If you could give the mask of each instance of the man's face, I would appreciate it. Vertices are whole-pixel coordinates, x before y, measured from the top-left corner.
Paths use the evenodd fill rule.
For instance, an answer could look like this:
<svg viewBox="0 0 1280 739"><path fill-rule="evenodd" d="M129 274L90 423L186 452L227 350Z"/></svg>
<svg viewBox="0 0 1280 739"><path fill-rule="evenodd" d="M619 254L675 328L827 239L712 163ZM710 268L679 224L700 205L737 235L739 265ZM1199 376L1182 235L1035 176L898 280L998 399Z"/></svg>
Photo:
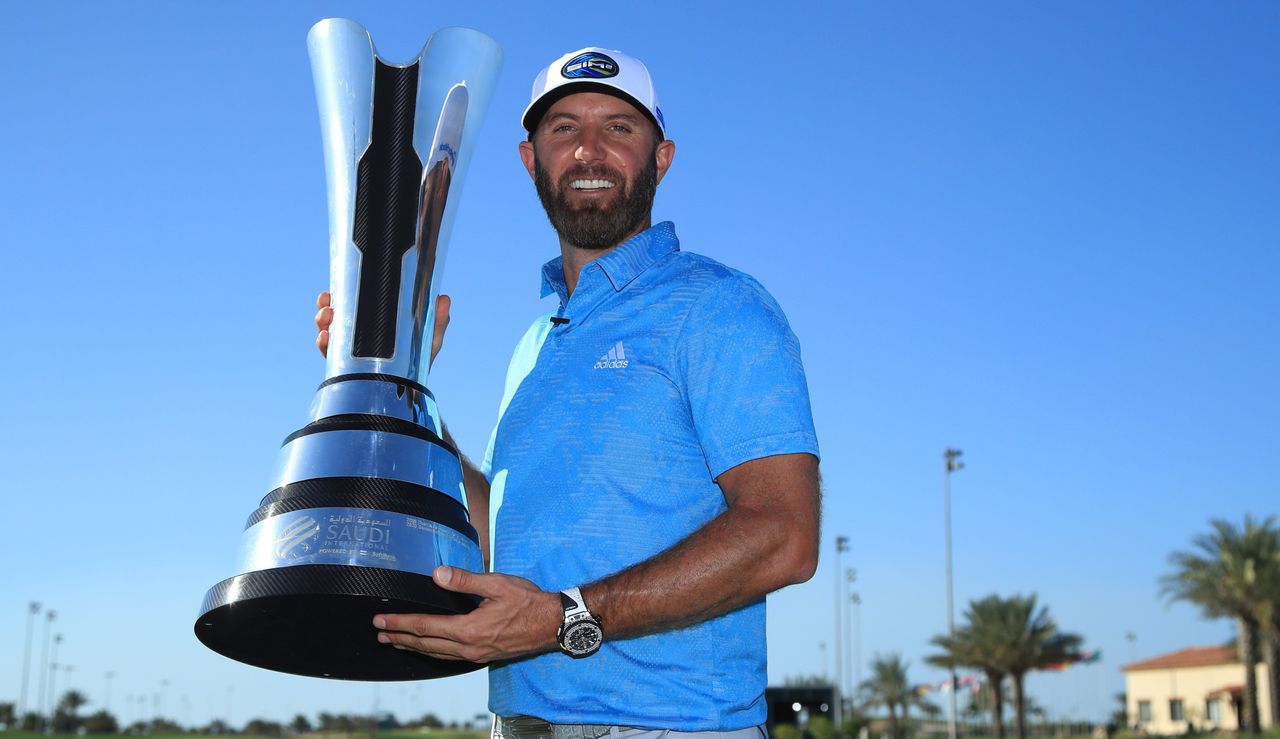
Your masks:
<svg viewBox="0 0 1280 739"><path fill-rule="evenodd" d="M580 249L599 250L611 248L650 225L650 215L657 185L669 167L674 151L674 143L660 140L656 128L643 113L624 100L603 93L585 92L567 95L548 109L533 133L531 142L521 142L521 157L534 180L538 195L557 233L568 243Z"/></svg>

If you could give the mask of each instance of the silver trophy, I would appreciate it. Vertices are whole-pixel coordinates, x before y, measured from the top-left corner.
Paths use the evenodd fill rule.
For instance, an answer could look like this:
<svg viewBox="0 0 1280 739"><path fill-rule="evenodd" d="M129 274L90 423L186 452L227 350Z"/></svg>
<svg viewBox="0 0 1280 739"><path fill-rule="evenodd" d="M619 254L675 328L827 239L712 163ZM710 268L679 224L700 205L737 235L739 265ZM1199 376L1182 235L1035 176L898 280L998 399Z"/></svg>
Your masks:
<svg viewBox="0 0 1280 739"><path fill-rule="evenodd" d="M208 590L194 631L212 650L248 664L300 675L363 680L419 679L456 674L479 668L477 664L437 660L377 643L371 620L379 612L462 614L476 607L479 599L439 589L429 575L438 564L480 571L483 566L477 534L469 521L459 454L446 442L434 398L427 388L435 302L462 179L502 58L495 40L470 29L448 28L432 34L417 59L406 65L387 64L378 56L368 32L354 21L330 18L313 26L308 37L325 153L330 231L331 294L335 318L331 327L325 379L315 395L308 425L285 438L269 492L245 524L239 573Z"/></svg>

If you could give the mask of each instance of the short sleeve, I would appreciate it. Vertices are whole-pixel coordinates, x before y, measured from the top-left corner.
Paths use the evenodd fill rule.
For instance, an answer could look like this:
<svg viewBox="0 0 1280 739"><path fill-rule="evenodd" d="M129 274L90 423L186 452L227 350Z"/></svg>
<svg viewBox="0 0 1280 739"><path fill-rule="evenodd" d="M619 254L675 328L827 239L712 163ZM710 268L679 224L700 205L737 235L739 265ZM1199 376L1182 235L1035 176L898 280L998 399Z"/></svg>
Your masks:
<svg viewBox="0 0 1280 739"><path fill-rule="evenodd" d="M505 412L520 385L533 369L542 346L550 332L550 317L555 314L549 313L536 319L525 333L515 348L505 377L503 394L500 404L497 420L492 431L480 469L484 477L492 483L494 473L492 466L498 427Z"/></svg>
<svg viewBox="0 0 1280 739"><path fill-rule="evenodd" d="M733 271L709 285L692 306L683 326L675 360L682 373L685 393L697 435L713 478L746 461L779 454L804 453L819 454L798 340L777 303L753 278Z"/></svg>

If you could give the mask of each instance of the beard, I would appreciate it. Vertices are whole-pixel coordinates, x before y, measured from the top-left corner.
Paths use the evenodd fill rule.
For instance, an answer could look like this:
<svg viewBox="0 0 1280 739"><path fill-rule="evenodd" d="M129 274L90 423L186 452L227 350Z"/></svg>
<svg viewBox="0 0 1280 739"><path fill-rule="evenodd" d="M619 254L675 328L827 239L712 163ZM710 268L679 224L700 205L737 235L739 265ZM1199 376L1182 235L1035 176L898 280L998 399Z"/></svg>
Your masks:
<svg viewBox="0 0 1280 739"><path fill-rule="evenodd" d="M650 217L657 186L656 158L651 155L646 160L646 164L638 173L634 182L628 182L617 172L607 167L583 165L565 173L557 186L535 156L535 186L540 200L554 229L563 240L576 248L598 251L614 247L637 231ZM569 183L577 179L607 179L614 182L615 197L611 204L590 202L576 206L569 204L567 192L571 189Z"/></svg>

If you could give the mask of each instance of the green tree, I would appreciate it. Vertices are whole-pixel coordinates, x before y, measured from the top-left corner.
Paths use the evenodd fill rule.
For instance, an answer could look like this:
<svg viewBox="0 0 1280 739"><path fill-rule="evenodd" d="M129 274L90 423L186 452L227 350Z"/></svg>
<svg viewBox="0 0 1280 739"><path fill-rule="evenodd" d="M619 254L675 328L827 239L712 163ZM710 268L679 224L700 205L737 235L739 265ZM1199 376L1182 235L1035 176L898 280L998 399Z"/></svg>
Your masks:
<svg viewBox="0 0 1280 739"><path fill-rule="evenodd" d="M332 714L322 712L318 716L318 731L325 732L348 733L373 731L377 728L375 718L366 715ZM450 728L457 728L456 724Z"/></svg>
<svg viewBox="0 0 1280 739"><path fill-rule="evenodd" d="M296 714L290 725L290 729L294 734L305 733L310 733L313 729L312 724L306 716L302 714Z"/></svg>
<svg viewBox="0 0 1280 739"><path fill-rule="evenodd" d="M181 733L184 731L182 727L172 720L161 718L154 718L147 726L146 732L157 734L170 734Z"/></svg>
<svg viewBox="0 0 1280 739"><path fill-rule="evenodd" d="M992 728L995 739L1004 739L1004 695L1003 682L1008 670L1009 657L1006 638L1000 625L1003 619L1003 602L996 594L978 601L971 601L963 616L964 622L955 631L955 635L936 635L930 642L941 649L942 653L928 656L925 661L936 666L948 668L966 667L980 670L984 675L989 689L989 705L992 721Z"/></svg>
<svg viewBox="0 0 1280 739"><path fill-rule="evenodd" d="M276 737L282 736L283 732L283 726L278 722L268 720L260 718L255 718L247 723L244 730L245 734L257 736Z"/></svg>
<svg viewBox="0 0 1280 739"><path fill-rule="evenodd" d="M1259 576L1261 595L1258 605L1257 613L1262 650L1262 658L1267 667L1268 694L1273 697L1270 703L1270 722L1273 727L1280 726L1280 686L1280 555L1280 534L1273 534L1277 540L1272 542L1272 555L1268 564L1260 569Z"/></svg>
<svg viewBox="0 0 1280 739"><path fill-rule="evenodd" d="M831 720L825 716L819 715L811 718L808 727L808 733L814 739L836 739L836 733L835 728Z"/></svg>
<svg viewBox="0 0 1280 739"><path fill-rule="evenodd" d="M803 739L803 735L799 728L791 724L783 724L774 725L770 730L771 739Z"/></svg>
<svg viewBox="0 0 1280 739"><path fill-rule="evenodd" d="M1260 726L1256 667L1260 660L1259 638L1263 623L1275 620L1277 595L1274 591L1280 579L1280 532L1276 528L1274 516L1260 522L1247 514L1242 529L1225 520L1215 519L1210 522L1212 532L1195 537L1192 551L1176 551L1168 558L1173 570L1160 578L1161 593L1172 601L1184 601L1198 605L1206 618L1233 618L1236 626L1239 657L1245 668L1245 676L1243 730L1256 734ZM1271 654L1269 675L1273 683L1276 664L1275 647L1267 649ZM1270 645L1275 645L1275 638L1269 638Z"/></svg>
<svg viewBox="0 0 1280 739"><path fill-rule="evenodd" d="M961 711L961 716L970 721L978 721L990 713L993 699L990 683L985 679L980 681L976 688L969 693L965 706ZM1010 701L1004 683L1002 683L1000 699L1003 705L1008 705Z"/></svg>
<svg viewBox="0 0 1280 739"><path fill-rule="evenodd" d="M844 722L844 735L848 737L858 737L862 729L870 724L868 718L858 707L851 707L843 714Z"/></svg>
<svg viewBox="0 0 1280 739"><path fill-rule="evenodd" d="M831 686L832 682L831 678L818 675L811 674L809 675L798 675L788 676L784 678L783 685L789 687L827 687Z"/></svg>
<svg viewBox="0 0 1280 739"><path fill-rule="evenodd" d="M429 712L416 722L419 726L429 729L440 729L444 727L444 723L433 713Z"/></svg>
<svg viewBox="0 0 1280 739"><path fill-rule="evenodd" d="M17 722L15 704L11 702L0 703L0 725L7 729Z"/></svg>
<svg viewBox="0 0 1280 739"><path fill-rule="evenodd" d="M979 720L990 712L993 700L994 700L989 683L982 679L975 690L971 692L965 706L961 711L961 715L971 721ZM1043 719L1046 714L1045 709L1036 702L1030 695L1024 697L1027 715ZM1009 708L1013 703L1007 681L1002 683L1000 699L1004 708L1004 717L1008 716Z"/></svg>
<svg viewBox="0 0 1280 739"><path fill-rule="evenodd" d="M1129 726L1128 705L1127 693L1123 691L1113 694L1117 703L1115 709L1111 715L1110 723L1116 727L1125 728Z"/></svg>
<svg viewBox="0 0 1280 739"><path fill-rule="evenodd" d="M43 732L43 716L34 712L26 712L21 718L19 728L23 731L35 733L38 732Z"/></svg>
<svg viewBox="0 0 1280 739"><path fill-rule="evenodd" d="M87 733L94 734L114 734L118 732L119 728L116 718L106 710L100 710L85 717L81 725Z"/></svg>
<svg viewBox="0 0 1280 739"><path fill-rule="evenodd" d="M858 698L862 707L883 707L888 711L891 735L897 739L905 735L904 728L909 717L910 706L924 706L925 702L910 684L907 675L909 665L898 653L891 653L886 656L876 655L871 664L871 676L858 687ZM897 713L901 710L901 725Z"/></svg>
<svg viewBox="0 0 1280 739"><path fill-rule="evenodd" d="M79 709L88 704L88 699L82 692L75 690L67 690L57 704L57 710L63 711L74 718L77 716Z"/></svg>
<svg viewBox="0 0 1280 739"><path fill-rule="evenodd" d="M74 733L80 728L79 710L88 703L87 697L78 690L69 690L63 694L56 705L53 721L53 729L55 733Z"/></svg>
<svg viewBox="0 0 1280 739"><path fill-rule="evenodd" d="M992 726L996 739L1004 738L1004 676L1010 678L1018 739L1026 738L1027 699L1024 688L1027 672L1070 659L1077 655L1081 639L1077 635L1061 632L1045 607L1037 607L1036 595L1005 598L993 594L977 601L971 601L964 615L964 621L953 635L938 635L930 641L943 651L926 659L932 664L944 667L971 667L982 671L990 688Z"/></svg>
<svg viewBox="0 0 1280 739"><path fill-rule="evenodd" d="M1038 607L1035 594L1026 597L1014 596L1006 601L1005 628L1013 640L1009 654L1010 659L1006 666L1010 675L1019 739L1026 738L1026 718L1029 707L1024 687L1026 673L1078 657L1082 638L1077 635L1060 631L1045 607Z"/></svg>

